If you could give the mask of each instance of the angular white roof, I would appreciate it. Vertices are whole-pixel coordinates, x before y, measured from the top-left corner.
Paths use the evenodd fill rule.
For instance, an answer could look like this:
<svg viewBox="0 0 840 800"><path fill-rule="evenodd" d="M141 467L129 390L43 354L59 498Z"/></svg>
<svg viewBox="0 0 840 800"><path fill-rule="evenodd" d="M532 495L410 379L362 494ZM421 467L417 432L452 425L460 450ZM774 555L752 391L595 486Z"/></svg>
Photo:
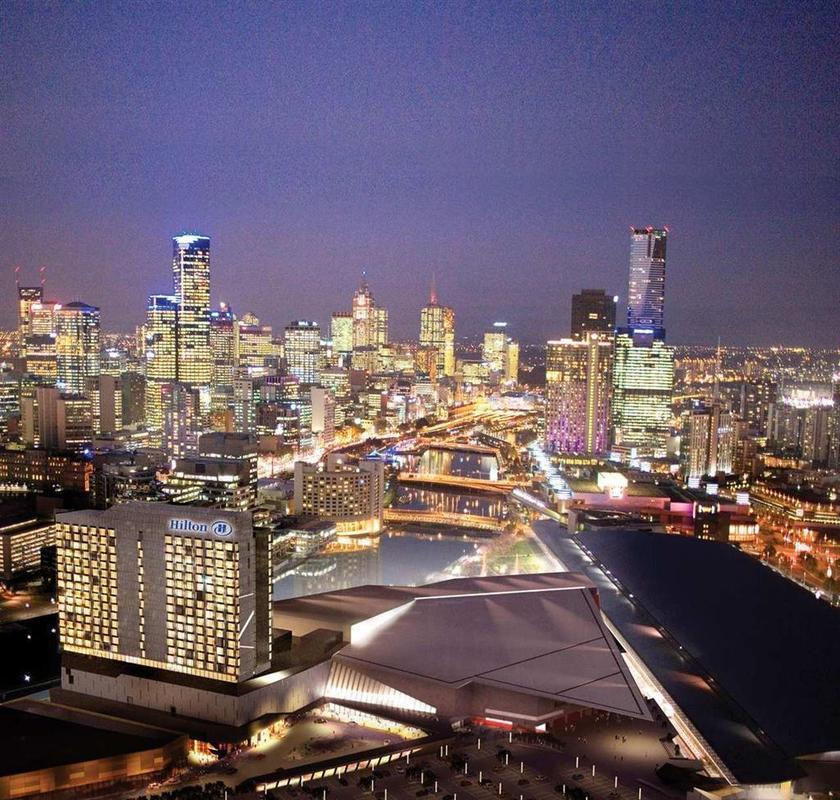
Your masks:
<svg viewBox="0 0 840 800"><path fill-rule="evenodd" d="M559 573L496 579L491 578L452 580L414 590L417 594L352 627L351 642L334 657L350 666L370 666L459 688L473 682L648 719L647 709L602 618L588 580L578 575Z"/></svg>

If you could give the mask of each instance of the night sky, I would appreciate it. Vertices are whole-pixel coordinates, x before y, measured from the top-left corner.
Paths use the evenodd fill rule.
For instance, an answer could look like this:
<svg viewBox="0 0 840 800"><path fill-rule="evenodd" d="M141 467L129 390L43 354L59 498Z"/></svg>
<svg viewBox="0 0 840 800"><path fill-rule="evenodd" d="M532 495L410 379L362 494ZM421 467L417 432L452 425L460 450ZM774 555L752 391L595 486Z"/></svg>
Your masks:
<svg viewBox="0 0 840 800"><path fill-rule="evenodd" d="M0 327L14 325L14 265L21 265L24 282L37 282L37 266L46 265L49 297L101 305L105 328L129 330L142 321L148 293L170 291L171 235L188 229L213 237L213 296L279 327L298 316L328 323L329 312L346 308L363 268L379 302L389 308L393 337L415 336L433 271L442 301L456 308L458 334L477 333L497 318L510 321L513 334L528 342L567 334L571 293L582 288L603 288L626 299L630 225L670 226L666 299L667 338L674 343L788 344L840 346L840 229L838 225L838 14L835 3L435 3L63 3L5 2L0 15Z"/></svg>

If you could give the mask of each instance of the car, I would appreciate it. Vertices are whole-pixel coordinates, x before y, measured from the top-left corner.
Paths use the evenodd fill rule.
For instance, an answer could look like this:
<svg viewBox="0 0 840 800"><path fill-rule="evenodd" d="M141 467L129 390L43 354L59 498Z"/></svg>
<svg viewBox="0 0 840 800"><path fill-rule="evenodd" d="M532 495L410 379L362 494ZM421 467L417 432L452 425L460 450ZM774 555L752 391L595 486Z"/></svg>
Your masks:
<svg viewBox="0 0 840 800"><path fill-rule="evenodd" d="M548 779L543 775L537 775L535 779L538 782L542 783L547 781Z"/></svg>
<svg viewBox="0 0 840 800"><path fill-rule="evenodd" d="M572 779L576 781L581 781L584 777L585 776L581 773L576 773L572 775Z"/></svg>

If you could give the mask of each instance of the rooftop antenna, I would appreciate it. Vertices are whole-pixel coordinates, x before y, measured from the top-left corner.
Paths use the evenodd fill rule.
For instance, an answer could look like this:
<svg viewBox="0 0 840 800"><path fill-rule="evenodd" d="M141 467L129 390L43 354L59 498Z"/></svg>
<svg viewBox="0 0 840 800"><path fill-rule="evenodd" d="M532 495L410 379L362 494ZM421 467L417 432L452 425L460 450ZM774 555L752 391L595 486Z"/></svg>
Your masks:
<svg viewBox="0 0 840 800"><path fill-rule="evenodd" d="M715 365L714 384L714 393L713 398L715 403L717 403L719 399L719 385L721 361L721 341L720 336L718 336Z"/></svg>
<svg viewBox="0 0 840 800"><path fill-rule="evenodd" d="M40 284L42 288L45 286L45 277L46 267L42 265L39 269L40 279Z"/></svg>
<svg viewBox="0 0 840 800"><path fill-rule="evenodd" d="M15 280L16 288L19 289L20 287L19 272L20 274L20 266L18 266L14 267Z"/></svg>
<svg viewBox="0 0 840 800"><path fill-rule="evenodd" d="M438 297L437 293L436 284L435 274L436 273L432 272L431 280L430 293L430 305L438 305Z"/></svg>

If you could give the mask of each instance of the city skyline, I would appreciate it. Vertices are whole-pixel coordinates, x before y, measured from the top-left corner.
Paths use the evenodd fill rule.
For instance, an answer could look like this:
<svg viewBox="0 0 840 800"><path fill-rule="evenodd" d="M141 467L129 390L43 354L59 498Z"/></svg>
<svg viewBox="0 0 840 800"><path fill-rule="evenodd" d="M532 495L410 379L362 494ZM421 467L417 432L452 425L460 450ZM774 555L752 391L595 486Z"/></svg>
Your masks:
<svg viewBox="0 0 840 800"><path fill-rule="evenodd" d="M670 226L668 330L671 343L781 344L836 347L835 298L824 282L838 251L832 127L831 37L837 23L829 3L805 7L662 10L645 18L619 9L496 8L426 13L416 6L361 15L306 7L273 13L241 9L203 16L201 41L180 35L195 19L189 6L156 6L142 20L128 17L125 6L53 10L6 5L0 100L9 144L1 158L4 224L0 230L0 294L13 293L13 267L20 265L23 285L36 282L39 266L46 266L49 295L100 306L106 330L128 330L143 320L143 299L157 290L166 274L168 237L185 228L213 237L215 301L226 300L241 313L251 310L278 329L294 318L316 319L324 328L364 269L380 303L390 311L394 339L411 336L433 272L442 302L456 309L460 332L477 334L501 316L522 341L541 341L566 334L569 296L585 287L602 288L626 301L626 240L622 233L636 224ZM13 310L2 307L0 327L13 327ZM659 46L637 48L648 37Z"/></svg>

